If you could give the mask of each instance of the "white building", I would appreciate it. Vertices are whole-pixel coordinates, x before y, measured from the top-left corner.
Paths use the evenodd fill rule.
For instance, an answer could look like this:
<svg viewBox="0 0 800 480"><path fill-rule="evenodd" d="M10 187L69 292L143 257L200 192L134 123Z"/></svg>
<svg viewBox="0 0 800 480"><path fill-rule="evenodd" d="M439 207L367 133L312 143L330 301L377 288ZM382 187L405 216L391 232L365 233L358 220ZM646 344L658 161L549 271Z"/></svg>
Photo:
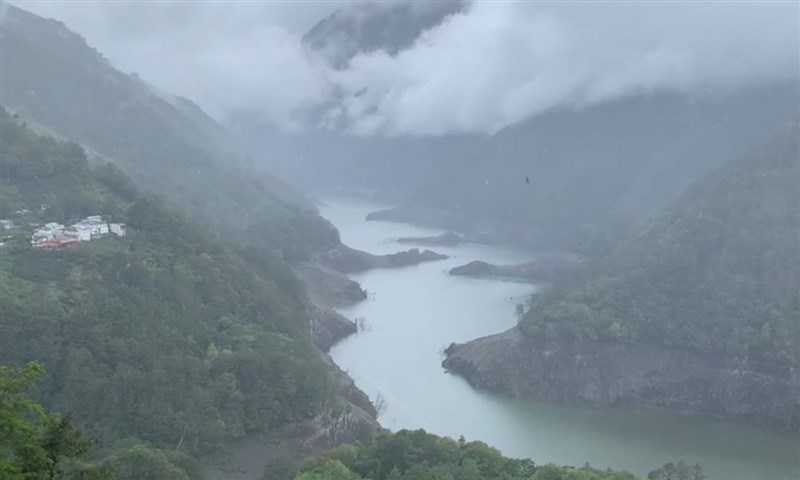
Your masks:
<svg viewBox="0 0 800 480"><path fill-rule="evenodd" d="M126 224L124 223L110 223L109 226L110 232L118 236L125 236L126 234Z"/></svg>
<svg viewBox="0 0 800 480"><path fill-rule="evenodd" d="M93 215L85 218L78 222L67 227L55 222L48 223L34 231L31 242L34 247L50 248L49 243L53 241L64 242L63 246L78 242L88 241L105 236L111 233L118 236L125 236L127 228L125 223L108 223L102 219L100 215ZM51 248L62 248L59 245Z"/></svg>
<svg viewBox="0 0 800 480"><path fill-rule="evenodd" d="M74 225L78 230L87 230L92 238L105 235L109 233L109 224L102 220L102 217L98 215L92 215L94 216L89 216Z"/></svg>
<svg viewBox="0 0 800 480"><path fill-rule="evenodd" d="M46 241L52 240L57 237L62 235L64 231L64 225L54 222L50 222L39 228L34 230L31 242L34 244Z"/></svg>
<svg viewBox="0 0 800 480"><path fill-rule="evenodd" d="M74 226L67 227L64 231L65 236L73 237L80 241L90 241L92 237L90 229L84 228L80 228L76 225L72 225Z"/></svg>

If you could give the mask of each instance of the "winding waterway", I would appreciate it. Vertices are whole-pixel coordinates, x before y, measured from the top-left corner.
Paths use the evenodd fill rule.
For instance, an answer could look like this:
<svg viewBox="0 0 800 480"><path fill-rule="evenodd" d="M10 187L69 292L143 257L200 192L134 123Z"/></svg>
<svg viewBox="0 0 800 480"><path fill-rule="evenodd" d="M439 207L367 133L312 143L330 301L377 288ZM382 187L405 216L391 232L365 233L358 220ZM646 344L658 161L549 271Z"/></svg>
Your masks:
<svg viewBox="0 0 800 480"><path fill-rule="evenodd" d="M532 458L535 462L580 465L586 461L599 468L610 467L643 474L667 462L682 459L690 463L700 462L711 480L800 480L800 438L710 417L681 415L649 410L574 408L509 398L471 388L462 378L446 373L440 365L445 346L505 330L516 323L514 308L538 287L529 284L448 276L448 269L476 259L498 264L523 262L531 257L523 252L472 244L451 247L434 247L436 251L449 255L451 259L399 269L375 270L352 276L369 292L369 299L341 311L350 318L364 318L365 329L337 344L330 352L337 364L351 374L360 388L384 405L379 418L382 425L392 430L423 428L431 433L484 441L510 456ZM382 206L355 201L327 200L320 212L340 229L344 244L373 253L391 253L415 246L395 243L396 238L438 235L442 231L403 224L364 221L366 214Z"/></svg>

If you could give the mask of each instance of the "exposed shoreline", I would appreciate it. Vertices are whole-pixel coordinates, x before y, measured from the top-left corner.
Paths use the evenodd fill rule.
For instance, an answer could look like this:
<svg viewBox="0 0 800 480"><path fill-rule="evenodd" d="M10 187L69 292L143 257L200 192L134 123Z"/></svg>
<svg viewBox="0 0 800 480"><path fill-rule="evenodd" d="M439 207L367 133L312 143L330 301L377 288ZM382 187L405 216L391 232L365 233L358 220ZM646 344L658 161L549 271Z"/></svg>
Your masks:
<svg viewBox="0 0 800 480"><path fill-rule="evenodd" d="M706 414L734 420L740 420L781 431L800 432L800 378L788 368L754 364L738 358L722 358L682 349L617 342L599 342L549 343L538 345L515 327L504 332L449 346L442 364L445 369L464 378L474 387L512 396L569 405L603 407L624 405L637 407L665 409L677 413Z"/></svg>

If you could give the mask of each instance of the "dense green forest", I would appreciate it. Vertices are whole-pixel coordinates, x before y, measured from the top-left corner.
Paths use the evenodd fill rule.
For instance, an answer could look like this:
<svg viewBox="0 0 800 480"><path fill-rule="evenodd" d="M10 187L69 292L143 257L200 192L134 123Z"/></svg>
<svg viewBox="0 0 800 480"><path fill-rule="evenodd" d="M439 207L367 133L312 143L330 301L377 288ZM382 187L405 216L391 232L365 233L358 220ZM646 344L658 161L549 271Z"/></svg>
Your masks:
<svg viewBox="0 0 800 480"><path fill-rule="evenodd" d="M188 455L177 450L167 449L163 450L132 440L128 440L103 459L90 460L92 449L96 442L87 432L76 426L71 415L53 414L32 398L37 386L37 382L44 373L44 368L39 362L32 362L23 367L0 366L0 478L11 480L188 480L204 478L203 467Z"/></svg>
<svg viewBox="0 0 800 480"><path fill-rule="evenodd" d="M227 238L243 244L269 244L289 260L303 260L312 252L338 243L338 231L320 217L304 195L256 166L223 128L189 100L159 91L136 76L118 71L80 36L56 20L44 19L5 3L2 25L3 54L0 58L0 101L27 119L88 147L115 162L146 191L160 194L180 207L191 217L215 229Z"/></svg>
<svg viewBox="0 0 800 480"><path fill-rule="evenodd" d="M522 331L535 339L632 341L690 348L711 353L721 353L755 361L763 361L782 368L800 365L800 193L800 157L797 128L795 124L773 141L754 153L725 165L691 187L674 206L642 222L637 232L608 255L595 263L576 281L536 294L520 324Z"/></svg>
<svg viewBox="0 0 800 480"><path fill-rule="evenodd" d="M11 480L24 480L32 478L53 478L58 474L60 478L90 478L98 480L109 478L108 472L83 465L76 465L74 461L87 453L92 444L91 439L73 425L69 417L61 417L48 412L32 399L30 395L43 371L41 364L31 363L23 368L11 368L0 365L0 478Z"/></svg>
<svg viewBox="0 0 800 480"><path fill-rule="evenodd" d="M598 470L587 465L579 467L549 465L537 465L529 459L513 459L502 456L500 452L480 442L467 442L429 434L422 430L403 430L394 434L386 433L378 435L367 444L344 445L306 464L296 474L276 472L267 480L464 480L637 480L631 473L609 470ZM702 480L706 478L699 466L690 466L681 463L666 465L649 473L648 478L654 480Z"/></svg>
<svg viewBox="0 0 800 480"><path fill-rule="evenodd" d="M74 143L61 142L34 134L3 110L0 166L3 215L14 220L18 227L4 232L8 238L0 256L0 302L2 309L0 344L3 364L18 365L40 360L47 370L37 391L45 407L68 413L100 439L106 453L116 446L140 440L194 454L211 452L229 440L312 417L330 405L340 405L328 369L309 339L306 293L287 265L267 250L250 247L237 252L156 197L139 194L129 179L112 165L90 166L83 149ZM28 244L32 224L73 219L90 213L128 222L128 236L110 236L56 251L35 250Z"/></svg>

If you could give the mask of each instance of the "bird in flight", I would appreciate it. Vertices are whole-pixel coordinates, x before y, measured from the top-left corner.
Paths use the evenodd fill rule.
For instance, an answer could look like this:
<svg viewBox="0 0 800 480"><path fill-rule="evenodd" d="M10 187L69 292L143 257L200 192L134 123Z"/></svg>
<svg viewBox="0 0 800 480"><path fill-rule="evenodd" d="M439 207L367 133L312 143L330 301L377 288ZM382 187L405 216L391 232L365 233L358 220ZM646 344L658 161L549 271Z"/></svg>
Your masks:
<svg viewBox="0 0 800 480"><path fill-rule="evenodd" d="M525 182L529 184L530 182L530 180L528 176L525 176Z"/></svg>

